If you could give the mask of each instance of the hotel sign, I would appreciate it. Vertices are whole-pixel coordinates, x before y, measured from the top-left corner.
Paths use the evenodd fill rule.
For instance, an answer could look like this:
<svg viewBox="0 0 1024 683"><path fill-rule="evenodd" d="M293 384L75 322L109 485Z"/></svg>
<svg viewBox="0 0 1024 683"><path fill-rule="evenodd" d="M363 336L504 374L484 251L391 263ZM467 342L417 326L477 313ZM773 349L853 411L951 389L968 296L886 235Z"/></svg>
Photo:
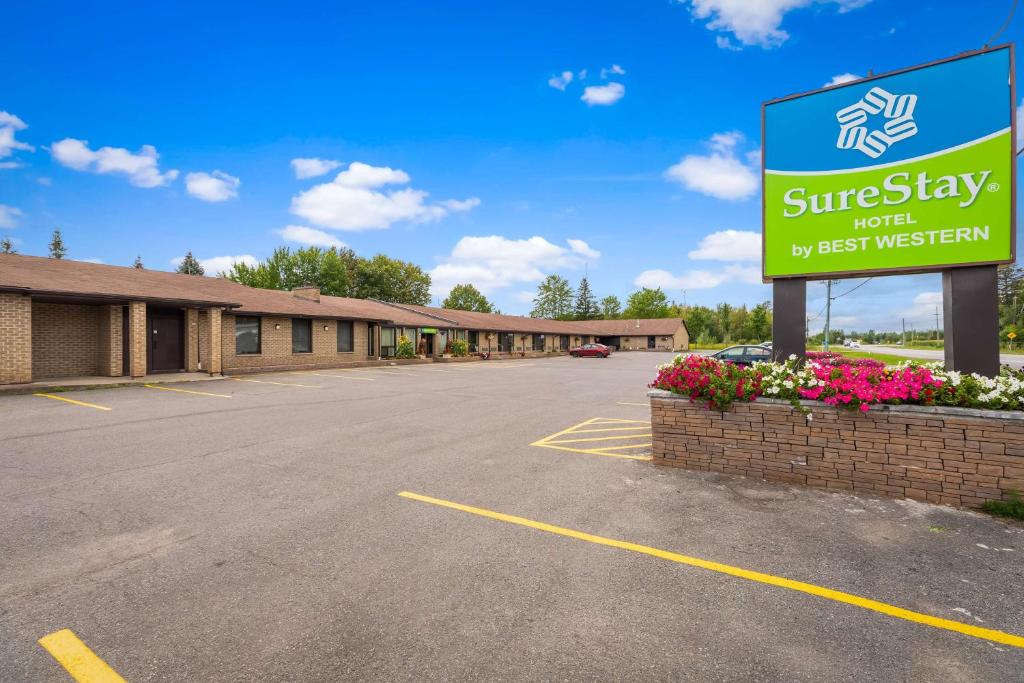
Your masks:
<svg viewBox="0 0 1024 683"><path fill-rule="evenodd" d="M1015 150L1013 46L1003 46L769 102L763 106L763 274L765 279L929 271L958 266L1005 263L1014 261L1015 227Z"/></svg>

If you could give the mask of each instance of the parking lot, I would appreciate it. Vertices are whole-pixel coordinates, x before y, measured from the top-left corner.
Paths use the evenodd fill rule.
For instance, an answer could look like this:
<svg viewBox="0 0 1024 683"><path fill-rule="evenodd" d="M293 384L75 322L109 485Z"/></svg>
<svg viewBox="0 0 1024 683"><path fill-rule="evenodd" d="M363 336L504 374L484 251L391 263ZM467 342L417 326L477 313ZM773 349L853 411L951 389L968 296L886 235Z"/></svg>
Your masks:
<svg viewBox="0 0 1024 683"><path fill-rule="evenodd" d="M651 465L646 384L670 354L621 352L608 359L547 359L264 374L187 384L0 397L0 681L68 681L75 666L131 681L492 680L1020 680L1024 651L1013 638L1024 634L1024 527L953 509L776 486L742 478L656 469ZM941 619L1006 635L1003 639L945 629Z"/></svg>

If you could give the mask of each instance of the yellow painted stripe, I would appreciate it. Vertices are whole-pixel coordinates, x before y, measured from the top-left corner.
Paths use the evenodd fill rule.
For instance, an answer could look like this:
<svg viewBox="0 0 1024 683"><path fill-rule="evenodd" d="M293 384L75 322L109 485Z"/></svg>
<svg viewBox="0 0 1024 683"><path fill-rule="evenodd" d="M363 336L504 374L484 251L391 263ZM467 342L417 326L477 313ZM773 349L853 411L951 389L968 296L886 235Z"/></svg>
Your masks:
<svg viewBox="0 0 1024 683"><path fill-rule="evenodd" d="M264 380L258 380L233 377L228 378L237 381L257 383L282 386L310 388L320 388L320 385L308 385L293 383L287 383Z"/></svg>
<svg viewBox="0 0 1024 683"><path fill-rule="evenodd" d="M359 381L375 381L375 378L351 376L325 373L309 372L298 371L293 374L307 375L321 377L330 377L340 379Z"/></svg>
<svg viewBox="0 0 1024 683"><path fill-rule="evenodd" d="M1024 648L1024 637L909 610L878 601L808 583L732 566L629 542L604 537L515 516L404 491L397 495L407 498L596 544L630 551L682 564L696 567L756 582L788 589L869 610L907 621L1019 648Z"/></svg>
<svg viewBox="0 0 1024 683"><path fill-rule="evenodd" d="M651 456L632 455L609 452L603 452L597 449L586 449L563 446L544 444L532 444L539 447L584 454L642 461L648 461L653 460Z"/></svg>
<svg viewBox="0 0 1024 683"><path fill-rule="evenodd" d="M616 404L621 405L638 406L649 407L650 403L628 402L620 401Z"/></svg>
<svg viewBox="0 0 1024 683"><path fill-rule="evenodd" d="M560 444L583 442L594 442L610 440L618 440L638 438L646 438L651 436L650 432L625 435L608 436L590 437L574 439L561 439L557 441L545 440L545 443ZM573 436L576 432L571 433Z"/></svg>
<svg viewBox="0 0 1024 683"><path fill-rule="evenodd" d="M71 676L78 683L127 683L124 679L105 662L94 653L69 629L62 629L41 638L38 642Z"/></svg>
<svg viewBox="0 0 1024 683"><path fill-rule="evenodd" d="M147 388L182 393L204 396L211 397L217 397L230 399L233 396L228 395L184 389L148 384L142 385Z"/></svg>
<svg viewBox="0 0 1024 683"><path fill-rule="evenodd" d="M34 396L42 397L60 401L79 406L91 408L104 411L111 411L112 408L96 404L76 400L56 395L45 393L33 393Z"/></svg>
<svg viewBox="0 0 1024 683"><path fill-rule="evenodd" d="M651 447L652 443L648 442L648 443L637 444L616 446L604 447L589 449L593 452L602 452L616 450L621 450Z"/></svg>
<svg viewBox="0 0 1024 683"><path fill-rule="evenodd" d="M645 429L650 429L650 427L646 425L639 425L641 426L625 427L618 427L594 429L578 429L569 433L573 434L596 433L604 432L627 431Z"/></svg>

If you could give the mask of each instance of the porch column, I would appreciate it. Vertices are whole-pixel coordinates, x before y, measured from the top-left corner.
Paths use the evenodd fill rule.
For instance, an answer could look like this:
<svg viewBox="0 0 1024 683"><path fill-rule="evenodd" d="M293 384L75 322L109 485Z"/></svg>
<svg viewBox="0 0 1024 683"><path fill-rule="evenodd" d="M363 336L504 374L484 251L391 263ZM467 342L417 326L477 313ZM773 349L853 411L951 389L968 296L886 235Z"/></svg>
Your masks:
<svg viewBox="0 0 1024 683"><path fill-rule="evenodd" d="M185 310L185 368L187 372L197 372L199 363L198 345L199 343L199 310L191 307Z"/></svg>
<svg viewBox="0 0 1024 683"><path fill-rule="evenodd" d="M129 336L128 345L130 356L130 374L132 378L140 378L145 376L147 372L147 306L145 302L133 301L128 304L129 324Z"/></svg>
<svg viewBox="0 0 1024 683"><path fill-rule="evenodd" d="M222 309L218 308L211 308L206 310L206 336L209 341L209 356L207 360L207 372L211 375L220 374L222 370Z"/></svg>
<svg viewBox="0 0 1024 683"><path fill-rule="evenodd" d="M32 381L32 298L19 293L0 293L0 384L27 383Z"/></svg>
<svg viewBox="0 0 1024 683"><path fill-rule="evenodd" d="M98 360L98 374L104 376L118 377L123 375L123 346L127 340L122 339L122 308L120 304L104 306L100 308L98 336L99 347Z"/></svg>

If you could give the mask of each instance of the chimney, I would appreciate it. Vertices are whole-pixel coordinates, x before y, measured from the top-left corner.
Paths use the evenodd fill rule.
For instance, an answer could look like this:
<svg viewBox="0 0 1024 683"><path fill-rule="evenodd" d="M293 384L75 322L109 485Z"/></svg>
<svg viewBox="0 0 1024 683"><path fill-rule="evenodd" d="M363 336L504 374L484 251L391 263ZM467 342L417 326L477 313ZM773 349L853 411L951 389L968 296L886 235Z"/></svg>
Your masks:
<svg viewBox="0 0 1024 683"><path fill-rule="evenodd" d="M295 297L306 300L313 301L319 303L320 301L320 288L309 284L293 288L292 292Z"/></svg>

